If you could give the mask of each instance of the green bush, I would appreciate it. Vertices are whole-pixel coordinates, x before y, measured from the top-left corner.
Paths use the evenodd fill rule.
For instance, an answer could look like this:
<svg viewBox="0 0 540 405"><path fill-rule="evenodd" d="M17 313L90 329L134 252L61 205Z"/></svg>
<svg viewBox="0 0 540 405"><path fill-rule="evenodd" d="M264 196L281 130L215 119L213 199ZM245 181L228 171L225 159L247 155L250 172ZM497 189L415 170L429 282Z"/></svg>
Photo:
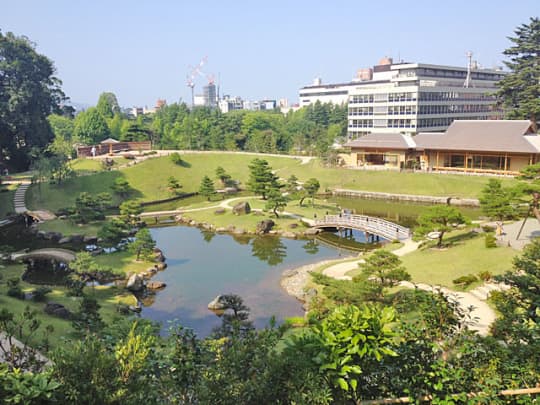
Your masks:
<svg viewBox="0 0 540 405"><path fill-rule="evenodd" d="M171 162L172 161L174 164L179 165L183 165L183 160L179 153L175 152L170 155Z"/></svg>
<svg viewBox="0 0 540 405"><path fill-rule="evenodd" d="M465 287L466 287L475 282L479 280L478 279L475 275L469 274L470 275L462 276L453 280L453 283L460 286Z"/></svg>
<svg viewBox="0 0 540 405"><path fill-rule="evenodd" d="M489 233L485 235L485 247L488 248L495 248L497 247L496 240L497 242L495 235L491 233Z"/></svg>
<svg viewBox="0 0 540 405"><path fill-rule="evenodd" d="M46 299L46 295L53 291L52 290L52 289L48 287L42 286L32 291L32 300L38 302L44 302Z"/></svg>
<svg viewBox="0 0 540 405"><path fill-rule="evenodd" d="M493 277L492 273L488 271L483 271L478 273L478 278L483 281L485 282L490 281Z"/></svg>
<svg viewBox="0 0 540 405"><path fill-rule="evenodd" d="M25 295L20 285L20 279L18 278L12 278L8 280L7 281L7 288L8 286L7 294L8 296L20 299L24 299Z"/></svg>

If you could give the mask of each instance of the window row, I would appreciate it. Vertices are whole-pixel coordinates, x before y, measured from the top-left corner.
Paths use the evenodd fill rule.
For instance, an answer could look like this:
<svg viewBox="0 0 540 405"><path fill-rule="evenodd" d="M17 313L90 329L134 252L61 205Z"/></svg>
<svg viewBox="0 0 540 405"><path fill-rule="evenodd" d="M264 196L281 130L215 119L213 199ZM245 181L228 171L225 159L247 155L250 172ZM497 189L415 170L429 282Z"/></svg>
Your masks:
<svg viewBox="0 0 540 405"><path fill-rule="evenodd" d="M415 128L416 126L416 122L415 120L407 119L389 119L388 122L388 127L391 128Z"/></svg>
<svg viewBox="0 0 540 405"><path fill-rule="evenodd" d="M447 92L420 92L419 99L421 101L467 101L471 100L478 101L495 101L495 96L486 94L478 93L470 93L454 91L449 91Z"/></svg>
<svg viewBox="0 0 540 405"><path fill-rule="evenodd" d="M456 105L419 105L419 114L444 114L461 113L484 112L488 112L493 111L493 105L480 105L476 104L462 105Z"/></svg>

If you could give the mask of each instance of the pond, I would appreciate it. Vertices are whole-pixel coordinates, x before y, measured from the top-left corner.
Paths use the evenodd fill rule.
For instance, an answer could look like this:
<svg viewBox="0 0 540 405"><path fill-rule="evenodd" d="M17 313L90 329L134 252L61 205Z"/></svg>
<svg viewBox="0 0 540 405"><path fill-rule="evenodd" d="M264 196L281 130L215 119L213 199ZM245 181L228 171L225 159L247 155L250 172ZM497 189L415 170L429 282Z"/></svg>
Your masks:
<svg viewBox="0 0 540 405"><path fill-rule="evenodd" d="M202 231L196 228L180 226L171 227L151 229L152 235L167 259L168 269L157 274L152 280L167 282L167 287L156 294L150 306L144 306L142 313L143 317L162 322L164 329L168 327L167 321L176 320L183 326L191 328L201 337L210 333L213 328L220 325L220 318L207 309L207 304L218 295L231 293L240 295L251 310L251 318L257 327L263 327L267 325L271 317L275 315L278 321L291 316L303 316L303 311L300 302L288 295L280 286L281 273L286 269L298 267L310 263L340 257L341 251L322 245L313 240L290 240L271 236L251 237L236 237Z"/></svg>
<svg viewBox="0 0 540 405"><path fill-rule="evenodd" d="M413 228L417 225L416 221L417 217L423 213L428 208L433 205L416 203L369 199L342 197L333 197L327 201L335 203L342 208L351 209L355 211L355 213L383 218L407 227ZM479 208L471 207L456 207L461 213L473 221L477 219L483 214Z"/></svg>

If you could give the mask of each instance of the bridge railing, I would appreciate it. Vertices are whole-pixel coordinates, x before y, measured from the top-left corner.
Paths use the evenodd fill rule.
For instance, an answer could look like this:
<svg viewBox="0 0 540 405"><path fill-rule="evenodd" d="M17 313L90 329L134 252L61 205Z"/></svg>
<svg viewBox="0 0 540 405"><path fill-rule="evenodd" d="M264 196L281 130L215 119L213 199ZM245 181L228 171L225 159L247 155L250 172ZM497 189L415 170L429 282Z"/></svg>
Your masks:
<svg viewBox="0 0 540 405"><path fill-rule="evenodd" d="M363 215L349 214L342 214L340 215L326 215L324 219L315 221L314 227L326 227L330 226L359 229L371 233L385 237L387 239L406 239L410 237L411 233L410 229L386 220L380 218Z"/></svg>

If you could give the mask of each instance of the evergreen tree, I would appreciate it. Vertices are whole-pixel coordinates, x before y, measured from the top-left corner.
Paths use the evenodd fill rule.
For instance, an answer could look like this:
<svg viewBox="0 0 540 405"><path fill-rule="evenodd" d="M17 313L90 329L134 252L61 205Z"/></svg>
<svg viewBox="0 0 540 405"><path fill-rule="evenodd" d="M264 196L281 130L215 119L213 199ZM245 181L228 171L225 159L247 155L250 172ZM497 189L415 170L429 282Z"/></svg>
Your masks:
<svg viewBox="0 0 540 405"><path fill-rule="evenodd" d="M438 232L438 241L437 246L442 248L442 241L445 233L451 231L455 225L467 223L467 220L459 210L454 207L447 205L437 205L432 207L431 207L423 214L418 219L418 223L419 225L416 231L419 235L426 235L432 232Z"/></svg>
<svg viewBox="0 0 540 405"><path fill-rule="evenodd" d="M202 196L206 197L209 202L211 197L212 196L216 194L216 192L213 181L207 176L205 175L202 180L200 185L199 192Z"/></svg>
<svg viewBox="0 0 540 405"><path fill-rule="evenodd" d="M510 61L504 63L510 69L511 73L498 82L499 87L498 96L502 101L504 106L509 109L509 117L515 119L529 119L533 124L535 133L538 129L537 123L540 118L540 20L537 16L536 18L531 18L529 24L523 24L515 30L515 37L509 37L509 40L514 44L503 52L503 54L510 57Z"/></svg>
<svg viewBox="0 0 540 405"><path fill-rule="evenodd" d="M156 244L150 233L150 231L146 228L141 228L135 235L135 240L129 244L129 249L136 254L136 260L138 261L141 256L146 259L150 259Z"/></svg>
<svg viewBox="0 0 540 405"><path fill-rule="evenodd" d="M140 221L140 216L139 216L142 212L142 207L140 203L135 200L129 200L122 203L119 208L120 210L121 219L125 222L124 223L130 226L136 226Z"/></svg>
<svg viewBox="0 0 540 405"><path fill-rule="evenodd" d="M277 181L279 179L272 172L271 168L266 160L256 158L249 164L250 174L249 179L247 184L249 189L255 193L261 195L263 199L266 199L269 190L279 188Z"/></svg>
<svg viewBox="0 0 540 405"><path fill-rule="evenodd" d="M276 217L279 218L278 211L283 211L286 206L288 202L288 198L282 194L278 188L273 188L268 191L267 202L265 206L266 209L271 209Z"/></svg>
<svg viewBox="0 0 540 405"><path fill-rule="evenodd" d="M514 217L516 214L516 210L511 204L515 196L514 190L502 188L502 182L497 179L490 179L486 187L482 190L482 194L479 200L480 201L480 205L484 214L499 221Z"/></svg>

